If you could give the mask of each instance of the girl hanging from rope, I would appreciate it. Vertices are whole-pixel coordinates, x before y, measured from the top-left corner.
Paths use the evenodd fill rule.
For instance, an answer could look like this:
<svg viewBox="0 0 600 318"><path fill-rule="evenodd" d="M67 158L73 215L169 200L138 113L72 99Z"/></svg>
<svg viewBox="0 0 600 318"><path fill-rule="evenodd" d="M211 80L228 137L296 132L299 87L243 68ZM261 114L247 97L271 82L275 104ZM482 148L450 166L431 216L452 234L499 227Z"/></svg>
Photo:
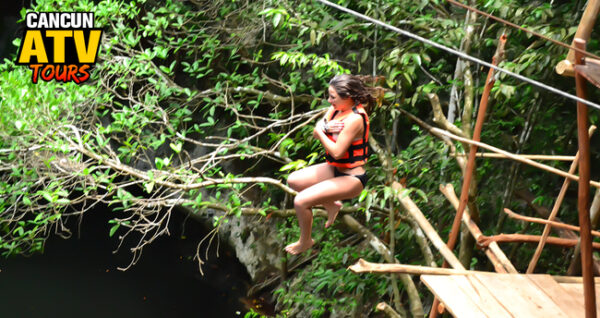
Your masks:
<svg viewBox="0 0 600 318"><path fill-rule="evenodd" d="M328 91L329 95L328 100L331 105L322 120L318 122L313 131L313 137L317 138L326 150L326 163L317 164L294 172L288 177L287 181L290 187L299 192L295 198L294 205L298 219L300 230L300 237L298 241L287 245L285 249L288 253L296 255L301 253L313 246L314 242L311 236L313 218L311 208L319 204L324 206L328 214L326 228L333 224L342 205L340 200L350 199L358 196L364 188L367 181L366 171L363 166L367 160L367 152L369 132L369 119L364 107L373 103L373 98L364 84L358 77L346 74L336 76L330 81Z"/></svg>

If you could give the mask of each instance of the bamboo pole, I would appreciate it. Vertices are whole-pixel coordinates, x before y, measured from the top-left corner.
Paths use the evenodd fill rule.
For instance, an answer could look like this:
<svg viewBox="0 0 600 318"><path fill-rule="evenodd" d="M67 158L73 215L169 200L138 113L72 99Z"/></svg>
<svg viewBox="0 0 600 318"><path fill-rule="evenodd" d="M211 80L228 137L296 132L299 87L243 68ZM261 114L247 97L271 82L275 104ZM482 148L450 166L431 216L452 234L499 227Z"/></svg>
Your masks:
<svg viewBox="0 0 600 318"><path fill-rule="evenodd" d="M545 226L542 235L542 239L539 243L533 256L528 266L527 273L530 274L534 271L542 251L545 244L545 240L548 236L550 232L550 226ZM562 186L549 217L548 216L548 221L553 221L557 214L561 205L569 185L571 181L566 177ZM573 174L575 171L579 161L580 154L578 150L568 172L568 173ZM588 131L589 137L593 134L596 128L595 126L591 126Z"/></svg>
<svg viewBox="0 0 600 318"><path fill-rule="evenodd" d="M589 212L589 196L590 188L588 183L590 179L590 156L588 128L588 109L586 105L577 101L578 140L580 155L579 172L581 180L578 189L578 199L579 221L581 229L580 235L581 247L582 275L584 283L584 294L586 318L596 318L596 307L592 251L591 223ZM587 100L587 82L581 74L577 73L575 74L577 96ZM575 46L579 49L586 50L586 41L576 37L575 41ZM580 65L584 57L579 51L575 53L575 65Z"/></svg>
<svg viewBox="0 0 600 318"><path fill-rule="evenodd" d="M481 236L477 243L480 245L486 247L493 242L516 242L537 243L541 240L541 236L536 235L516 234L498 234L500 235L488 236ZM556 237L547 237L547 243L550 244L557 245L565 247L574 247L579 243L579 239L568 239ZM600 243L596 243L592 243L592 247L597 250L600 250Z"/></svg>
<svg viewBox="0 0 600 318"><path fill-rule="evenodd" d="M566 229L575 231L580 232L580 227L572 225L559 222L551 221L539 218L525 216L518 214L511 210L505 207L504 211L509 217L520 220L534 223L545 224L550 227L554 227ZM600 232L592 230L591 233L594 236L600 237Z"/></svg>
<svg viewBox="0 0 600 318"><path fill-rule="evenodd" d="M413 275L421 275L425 274L432 275L454 275L452 274L465 275L476 272L463 269L440 268L424 266L400 264L385 264L368 262L361 258L354 264L348 267L348 269L355 273L405 273Z"/></svg>
<svg viewBox="0 0 600 318"><path fill-rule="evenodd" d="M571 174L561 170L554 168L550 166L539 163L529 159L523 158L519 155L514 154L484 143L460 137L449 132L438 128L432 128L431 131L435 133L443 135L459 141L471 144L488 150L506 155L509 158L529 165L570 179L579 182L579 176ZM589 181L589 184L597 188L600 188L600 182L594 181Z"/></svg>
<svg viewBox="0 0 600 318"><path fill-rule="evenodd" d="M564 161L571 161L575 160L575 156L567 156L545 155L519 154L520 157L533 160L541 160ZM497 153L487 153L478 152L475 157L492 158L505 159L509 159L509 157L503 154ZM461 154L451 153L450 156L455 157L466 157L466 154Z"/></svg>
<svg viewBox="0 0 600 318"><path fill-rule="evenodd" d="M423 266L400 264L385 264L368 262L361 258L354 264L347 268L356 273L373 273L377 274L398 273L404 273L412 275L462 275L485 274L491 274L493 273L483 271L465 270L454 269ZM581 284L583 281L582 277L550 275L558 283L577 284ZM595 277L595 283L600 285L600 277ZM529 275L548 275L546 274L526 274ZM507 274L511 276L515 274Z"/></svg>

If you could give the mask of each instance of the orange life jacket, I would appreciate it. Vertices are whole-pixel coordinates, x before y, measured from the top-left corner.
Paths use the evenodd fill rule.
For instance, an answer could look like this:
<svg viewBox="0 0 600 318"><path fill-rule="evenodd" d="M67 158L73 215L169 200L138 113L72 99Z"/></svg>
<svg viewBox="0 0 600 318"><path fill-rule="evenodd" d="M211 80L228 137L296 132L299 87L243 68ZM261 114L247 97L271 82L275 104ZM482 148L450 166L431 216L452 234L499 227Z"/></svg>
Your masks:
<svg viewBox="0 0 600 318"><path fill-rule="evenodd" d="M345 168L352 168L363 165L366 163L368 155L368 147L369 127L370 127L368 115L361 104L352 108L353 112L361 115L363 122L363 135L361 139L353 141L343 156L338 159L333 158L327 151L326 153L326 159L327 163L336 167ZM338 112L336 109L332 114L328 121L334 119ZM327 137L334 142L336 141L331 133L326 133Z"/></svg>

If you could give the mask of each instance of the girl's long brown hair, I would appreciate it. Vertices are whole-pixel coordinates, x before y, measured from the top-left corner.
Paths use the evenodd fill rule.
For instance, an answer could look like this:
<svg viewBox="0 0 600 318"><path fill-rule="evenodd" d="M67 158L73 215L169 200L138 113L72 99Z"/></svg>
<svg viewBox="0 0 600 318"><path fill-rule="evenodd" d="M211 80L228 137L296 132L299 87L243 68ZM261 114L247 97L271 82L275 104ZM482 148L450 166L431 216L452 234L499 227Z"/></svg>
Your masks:
<svg viewBox="0 0 600 318"><path fill-rule="evenodd" d="M370 88L366 86L364 82L357 76L346 74L340 74L332 78L329 83L335 90L339 97L344 98L351 98L356 103L361 103L367 112L368 114L375 103L375 99L372 94Z"/></svg>

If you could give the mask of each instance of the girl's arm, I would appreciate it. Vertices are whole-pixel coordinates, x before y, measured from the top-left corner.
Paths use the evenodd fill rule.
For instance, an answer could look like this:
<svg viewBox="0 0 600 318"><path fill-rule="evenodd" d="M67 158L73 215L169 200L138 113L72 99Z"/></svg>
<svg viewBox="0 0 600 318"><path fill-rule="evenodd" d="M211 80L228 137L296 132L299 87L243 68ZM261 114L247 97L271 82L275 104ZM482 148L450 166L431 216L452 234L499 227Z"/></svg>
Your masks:
<svg viewBox="0 0 600 318"><path fill-rule="evenodd" d="M357 114L351 114L344 122L344 129L340 133L336 141L335 142L329 139L322 130L315 127L313 135L320 140L324 147L331 156L336 159L342 157L349 147L352 142L361 131L363 121L361 116Z"/></svg>
<svg viewBox="0 0 600 318"><path fill-rule="evenodd" d="M334 111L333 106L330 106L326 112L323 118L322 118L316 126L322 125L320 123L326 123L331 116L331 115L333 112Z"/></svg>

